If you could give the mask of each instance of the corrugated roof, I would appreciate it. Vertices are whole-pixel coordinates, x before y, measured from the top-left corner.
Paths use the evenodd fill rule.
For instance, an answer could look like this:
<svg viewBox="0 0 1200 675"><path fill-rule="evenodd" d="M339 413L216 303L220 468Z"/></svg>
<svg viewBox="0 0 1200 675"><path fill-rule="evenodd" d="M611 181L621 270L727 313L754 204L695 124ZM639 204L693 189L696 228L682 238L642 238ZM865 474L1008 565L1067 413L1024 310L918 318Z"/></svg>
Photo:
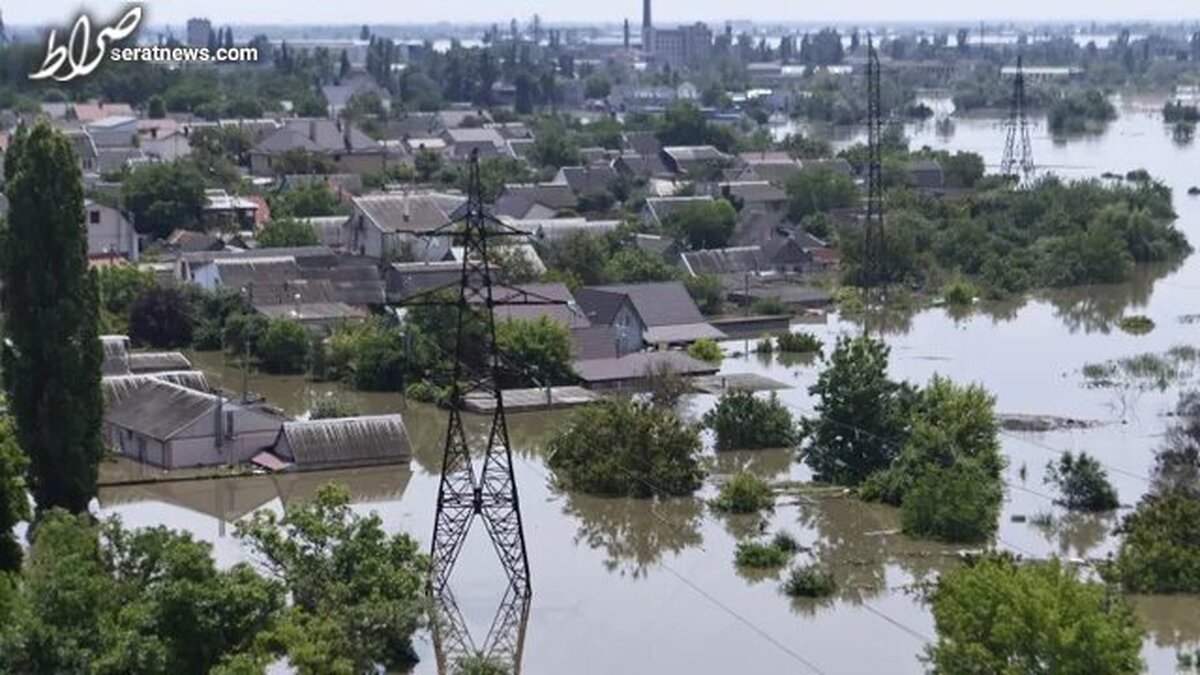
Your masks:
<svg viewBox="0 0 1200 675"><path fill-rule="evenodd" d="M564 283L534 283L520 285L512 288L494 287L493 296L495 303L518 303L516 304L499 304L494 308L496 319L532 320L542 316L548 317L570 328L585 328L591 325L587 318L576 304L573 296ZM529 304L554 302L562 304Z"/></svg>
<svg viewBox="0 0 1200 675"><path fill-rule="evenodd" d="M721 340L727 337L722 331L705 322L699 322L691 324L676 324L664 326L650 327L644 333L643 338L647 343L656 345L663 344L681 344L694 342L704 338L716 340Z"/></svg>
<svg viewBox="0 0 1200 675"><path fill-rule="evenodd" d="M130 353L128 359L130 372L134 374L171 371L183 371L192 369L192 364L182 353L177 352L154 352Z"/></svg>
<svg viewBox="0 0 1200 675"><path fill-rule="evenodd" d="M699 146L666 146L662 148L662 151L678 163L701 162L716 161L726 159L728 156L721 152L715 147L708 145L703 145Z"/></svg>
<svg viewBox="0 0 1200 675"><path fill-rule="evenodd" d="M197 370L184 370L180 371L168 371L144 374L109 375L102 377L102 387L106 405L113 405L147 382L153 380L163 381L203 392L211 392L212 388L204 372Z"/></svg>
<svg viewBox="0 0 1200 675"><path fill-rule="evenodd" d="M155 378L151 378L122 395L110 405L106 406L105 415L106 422L160 441L168 440L203 416L212 414L217 403L217 397Z"/></svg>
<svg viewBox="0 0 1200 675"><path fill-rule="evenodd" d="M457 217L457 213L466 203L466 196L444 193L423 192L410 194L406 193L397 194L393 193L365 195L353 198L354 206L384 232L416 232L434 229L452 221Z"/></svg>
<svg viewBox="0 0 1200 675"><path fill-rule="evenodd" d="M277 453L283 451L283 442L291 452L298 467L325 466L332 464L364 464L408 461L412 455L411 441L401 416L396 415L372 416L330 419L284 423L276 445Z"/></svg>
<svg viewBox="0 0 1200 675"><path fill-rule="evenodd" d="M760 246L744 246L719 249L713 249L685 252L682 256L686 267L693 275L708 274L752 273L764 271L766 267L762 260L762 252Z"/></svg>
<svg viewBox="0 0 1200 675"><path fill-rule="evenodd" d="M616 358L591 359L575 361L573 367L577 375L586 382L594 384L625 380L637 379L645 376L648 372L665 365L682 375L709 374L719 371L718 367L698 360L680 351L659 351L657 352L639 352Z"/></svg>

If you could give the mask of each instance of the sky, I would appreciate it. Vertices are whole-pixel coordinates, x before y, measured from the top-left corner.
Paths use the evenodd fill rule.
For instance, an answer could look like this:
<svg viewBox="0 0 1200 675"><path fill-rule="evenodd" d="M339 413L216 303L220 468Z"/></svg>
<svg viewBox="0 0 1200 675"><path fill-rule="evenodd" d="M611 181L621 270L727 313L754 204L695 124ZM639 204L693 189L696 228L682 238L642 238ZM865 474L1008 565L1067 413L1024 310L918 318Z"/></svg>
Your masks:
<svg viewBox="0 0 1200 675"><path fill-rule="evenodd" d="M1200 3L1195 0L1061 0L855 0L839 2L788 2L781 0L658 0L653 4L656 25L691 20L719 21L748 19L760 23L775 21L829 22L833 23L917 21L971 22L1008 20L1023 21L1050 20L1089 21L1121 20L1200 21ZM537 12L545 23L603 21L616 23L627 17L636 25L641 17L641 0L596 3L576 0L155 0L145 3L149 24L178 24L193 16L207 16L215 24L387 24L448 22L467 23L490 23L516 17L523 22ZM115 0L25 0L0 2L4 20L10 24L69 24L82 8L99 18L118 14L125 3Z"/></svg>

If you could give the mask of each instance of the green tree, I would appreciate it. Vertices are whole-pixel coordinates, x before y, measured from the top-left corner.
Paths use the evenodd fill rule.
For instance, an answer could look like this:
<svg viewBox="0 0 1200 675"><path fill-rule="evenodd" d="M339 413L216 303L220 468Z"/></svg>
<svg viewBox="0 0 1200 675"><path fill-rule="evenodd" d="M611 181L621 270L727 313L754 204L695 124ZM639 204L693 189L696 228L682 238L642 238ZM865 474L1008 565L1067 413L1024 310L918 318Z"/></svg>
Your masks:
<svg viewBox="0 0 1200 675"><path fill-rule="evenodd" d="M345 208L329 185L320 180L305 181L269 197L272 217L277 220L292 218L306 218L338 215L346 212Z"/></svg>
<svg viewBox="0 0 1200 675"><path fill-rule="evenodd" d="M987 540L996 532L1003 495L1001 483L975 464L959 463L946 467L935 465L918 474L910 488L905 491L901 504L901 520L903 532L912 536L930 538L953 543L979 543Z"/></svg>
<svg viewBox="0 0 1200 675"><path fill-rule="evenodd" d="M325 485L310 504L288 508L282 517L269 510L260 510L238 523L237 532L276 580L285 585L293 603L283 614L268 641L278 645L293 667L302 673L362 673L382 667L393 670L408 666L416 660L411 637L427 625L429 560L420 553L417 542L405 534L387 534L378 515L360 516L351 511L349 492L344 486Z"/></svg>
<svg viewBox="0 0 1200 675"><path fill-rule="evenodd" d="M610 254L608 245L602 236L580 230L569 233L561 239L555 240L547 244L542 255L544 261L550 268L571 274L585 285L605 284L608 280L606 269Z"/></svg>
<svg viewBox="0 0 1200 675"><path fill-rule="evenodd" d="M424 148L420 148L414 157L414 167L418 176L422 182L429 182L435 175L441 171L442 165L442 160L441 155L436 152Z"/></svg>
<svg viewBox="0 0 1200 675"><path fill-rule="evenodd" d="M724 355L719 344L714 340L710 338L701 338L688 346L687 351L688 355L699 360L715 365L719 365L723 359Z"/></svg>
<svg viewBox="0 0 1200 675"><path fill-rule="evenodd" d="M556 169L566 166L574 166L580 163L579 149L562 120L555 118L547 118L538 125L534 142L529 155L529 159L539 166L549 168Z"/></svg>
<svg viewBox="0 0 1200 675"><path fill-rule="evenodd" d="M719 277L707 273L694 276L688 276L684 278L684 285L702 313L709 316L721 313L725 293Z"/></svg>
<svg viewBox="0 0 1200 675"><path fill-rule="evenodd" d="M875 472L888 466L896 456L906 436L912 395L909 386L891 381L887 374L889 348L882 342L866 336L851 338L843 336L838 341L825 369L808 392L819 400L815 406L816 418L801 421L801 433L805 441L804 458L820 479L838 484L856 485Z"/></svg>
<svg viewBox="0 0 1200 675"><path fill-rule="evenodd" d="M717 450L739 450L788 447L796 441L796 431L791 414L786 407L773 392L768 398L759 398L747 390L731 389L723 394L714 408L705 413L702 419L704 425L717 433Z"/></svg>
<svg viewBox="0 0 1200 675"><path fill-rule="evenodd" d="M264 370L271 373L284 374L302 373L306 370L309 345L311 338L309 331L298 321L282 318L270 320L264 333L256 346L256 353Z"/></svg>
<svg viewBox="0 0 1200 675"><path fill-rule="evenodd" d="M196 227L200 222L202 211L206 203L204 178L191 162L177 161L172 163L150 164L137 168L126 177L122 185L122 197L125 208L133 215L133 223L138 232L164 238L178 228Z"/></svg>
<svg viewBox="0 0 1200 675"><path fill-rule="evenodd" d="M6 415L0 415L0 578L7 573L19 570L22 558L22 547L13 533L16 524L30 517L24 474L28 461L17 442L16 434L10 418ZM0 597L0 623L4 622L5 613L3 599ZM5 584L4 580L0 579L0 585ZM0 589L0 596L5 592Z"/></svg>
<svg viewBox="0 0 1200 675"><path fill-rule="evenodd" d="M641 498L689 495L702 485L703 474L698 457L702 447L697 430L684 424L671 410L641 404L628 399L605 399L599 403L579 409L572 416L568 425L558 431L548 444L548 462L563 488L606 496L625 496Z"/></svg>
<svg viewBox="0 0 1200 675"><path fill-rule="evenodd" d="M503 320L496 324L496 340L498 349L502 357L501 370L501 385L514 388L563 384L572 380L574 376L571 365L571 338L569 329L563 324L547 316L541 316L532 320Z"/></svg>
<svg viewBox="0 0 1200 675"><path fill-rule="evenodd" d="M1122 675L1142 672L1140 655L1142 632L1128 603L1108 593L1102 585L1081 581L1074 569L1055 560L1047 563L1019 564L1007 557L990 554L967 565L943 572L930 598L939 641L926 649L926 658L934 672L947 674L970 673L1015 673L1049 675Z"/></svg>
<svg viewBox="0 0 1200 675"><path fill-rule="evenodd" d="M786 190L789 197L789 217L796 223L810 215L827 212L833 209L847 208L855 205L859 199L858 188L850 177L825 167L810 167L795 173L787 179Z"/></svg>
<svg viewBox="0 0 1200 675"><path fill-rule="evenodd" d="M101 306L102 325L106 331L117 333L126 333L128 329L128 321L130 310L136 298L155 285L156 281L153 272L130 265L115 265L101 268L96 272Z"/></svg>
<svg viewBox="0 0 1200 675"><path fill-rule="evenodd" d="M603 278L614 283L638 283L675 280L679 274L679 270L668 263L662 258L638 248L628 247L620 250L610 257L604 268Z"/></svg>
<svg viewBox="0 0 1200 675"><path fill-rule="evenodd" d="M161 119L166 117L166 108L164 100L161 96L155 95L149 98L147 102L147 116L151 119Z"/></svg>
<svg viewBox="0 0 1200 675"><path fill-rule="evenodd" d="M186 294L178 288L153 286L140 294L131 306L129 323L131 339L137 343L160 348L167 347L184 347L190 345L193 335L195 320L195 312Z"/></svg>
<svg viewBox="0 0 1200 675"><path fill-rule="evenodd" d="M101 429L103 401L100 386L103 353L99 338L99 301L96 278L88 272L84 229L80 226L84 211L81 174L70 141L44 121L15 135L5 157L6 194L10 203L6 229L0 242L0 305L5 309L3 363L4 384L19 443L30 459L29 485L41 512L56 507L84 513L95 494L102 449Z"/></svg>
<svg viewBox="0 0 1200 675"><path fill-rule="evenodd" d="M1200 501L1179 488L1160 494L1152 494L1143 499L1136 511L1125 518L1117 530L1122 537L1110 575L1128 591L1136 593L1200 593L1200 522Z"/></svg>
<svg viewBox="0 0 1200 675"><path fill-rule="evenodd" d="M665 229L674 236L685 239L691 248L700 250L723 248L733 233L737 219L737 212L729 202L723 199L710 202L687 202L672 211L665 224Z"/></svg>
<svg viewBox="0 0 1200 675"><path fill-rule="evenodd" d="M1108 480L1106 471L1097 460L1083 451L1077 456L1068 451L1062 454L1057 462L1048 462L1045 483L1056 486L1061 496L1056 502L1070 509L1090 511L1108 511L1120 507L1116 491Z"/></svg>
<svg viewBox="0 0 1200 675"><path fill-rule="evenodd" d="M307 246L318 245L320 241L315 228L309 223L288 217L274 219L264 227L257 235L257 240L261 248L277 248Z"/></svg>

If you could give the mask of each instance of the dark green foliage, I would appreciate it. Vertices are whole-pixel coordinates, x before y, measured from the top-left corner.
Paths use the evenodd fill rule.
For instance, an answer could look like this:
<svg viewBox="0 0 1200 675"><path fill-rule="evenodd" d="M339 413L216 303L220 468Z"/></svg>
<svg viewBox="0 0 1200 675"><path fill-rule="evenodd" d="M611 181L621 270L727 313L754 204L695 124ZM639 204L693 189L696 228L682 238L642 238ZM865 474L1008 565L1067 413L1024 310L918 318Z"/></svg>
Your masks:
<svg viewBox="0 0 1200 675"><path fill-rule="evenodd" d="M544 262L550 268L571 274L585 285L605 284L608 280L607 264L611 255L608 244L603 237L584 231L576 231L546 245L541 253Z"/></svg>
<svg viewBox="0 0 1200 675"><path fill-rule="evenodd" d="M968 306L973 304L978 294L978 289L971 283L961 278L954 278L945 285L942 290L942 297L947 304L954 306Z"/></svg>
<svg viewBox="0 0 1200 675"><path fill-rule="evenodd" d="M405 534L387 534L378 515L360 516L351 511L349 492L344 486L327 485L319 489L313 502L300 507L289 507L281 518L273 510L258 510L237 525L237 534L259 558L268 563L269 573L285 586L294 603L282 614L271 640L300 672L369 672L381 665L390 670L405 668L415 660L411 636L427 626L429 561L419 550L417 542Z"/></svg>
<svg viewBox="0 0 1200 675"><path fill-rule="evenodd" d="M735 554L735 564L740 567L755 569L767 569L780 567L786 564L791 556L791 552L778 548L772 543L767 543L751 541L738 542Z"/></svg>
<svg viewBox="0 0 1200 675"><path fill-rule="evenodd" d="M103 352L98 336L100 308L96 277L88 272L85 233L81 225L84 211L81 174L70 141L44 122L15 134L4 159L6 193L10 207L0 242L0 306L4 307L3 381L19 444L30 459L29 485L40 511L60 507L75 512L84 512L95 494L98 468L103 449L101 431L103 401L100 386Z"/></svg>
<svg viewBox="0 0 1200 675"><path fill-rule="evenodd" d="M789 217L795 222L799 222L807 216L827 212L832 209L845 208L855 205L859 198L858 189L852 178L825 167L804 168L787 179L786 188L790 200L789 207Z"/></svg>
<svg viewBox="0 0 1200 675"><path fill-rule="evenodd" d="M444 405L449 402L450 392L448 389L439 387L427 381L418 381L407 386L405 393L406 398L419 402L439 405Z"/></svg>
<svg viewBox="0 0 1200 675"><path fill-rule="evenodd" d="M114 265L101 268L97 271L98 287L102 309L108 314L118 318L123 322L127 321L131 307L140 295L155 285L155 278L153 273L131 265Z"/></svg>
<svg viewBox="0 0 1200 675"><path fill-rule="evenodd" d="M757 315L783 315L791 313L778 296L767 296L757 298L751 302L750 309L751 313Z"/></svg>
<svg viewBox="0 0 1200 675"><path fill-rule="evenodd" d="M558 431L548 444L548 462L563 488L607 496L641 497L689 495L701 486L703 475L697 458L702 448L698 432L681 422L672 411L660 407L643 405L628 399L606 399L599 403L583 408L574 413L568 425Z"/></svg>
<svg viewBox="0 0 1200 675"><path fill-rule="evenodd" d="M766 509L771 509L774 504L774 494L769 484L754 474L742 471L723 484L713 505L716 510L726 513L739 514L753 513Z"/></svg>
<svg viewBox="0 0 1200 675"><path fill-rule="evenodd" d="M278 374L292 374L305 372L307 366L308 352L312 334L300 323L289 319L270 319L265 330L253 351L258 358L263 369L268 372Z"/></svg>
<svg viewBox="0 0 1200 675"><path fill-rule="evenodd" d="M17 442L16 434L10 418L6 415L0 415L0 577L3 577L4 573L19 570L22 558L22 547L13 533L16 524L30 517L24 474L28 461ZM0 598L0 624L5 616L2 597ZM0 583L4 584L4 579L0 578ZM0 595L5 591L0 589Z"/></svg>
<svg viewBox="0 0 1200 675"><path fill-rule="evenodd" d="M1200 108L1195 105L1191 105L1185 104L1181 101L1168 101L1164 106L1162 111L1164 122L1168 123L1187 122L1200 122Z"/></svg>
<svg viewBox="0 0 1200 675"><path fill-rule="evenodd" d="M1112 595L1100 584L1082 581L1073 568L1055 560L1048 563L1018 563L1009 557L994 554L943 572L930 598L938 636L937 643L926 648L926 659L936 673L1024 673L1040 675L1131 675L1142 671L1140 655L1142 632L1128 603Z"/></svg>
<svg viewBox="0 0 1200 675"><path fill-rule="evenodd" d="M142 292L131 306L129 319L130 337L136 343L158 348L183 347L190 345L192 341L195 319L193 309L187 296L179 288L154 286Z"/></svg>
<svg viewBox="0 0 1200 675"><path fill-rule="evenodd" d="M398 391L404 374L406 352L403 334L386 326L382 321L373 319L354 325L343 325L336 330L329 341L328 365L331 376L344 379L357 389L369 391Z"/></svg>
<svg viewBox="0 0 1200 675"><path fill-rule="evenodd" d="M564 166L577 166L580 162L579 148L561 120L556 118L545 118L538 126L534 136L535 140L529 154L529 160L539 166L556 170Z"/></svg>
<svg viewBox="0 0 1200 675"><path fill-rule="evenodd" d="M204 178L191 162L180 161L170 163L150 164L139 167L126 177L122 185L122 197L125 208L132 214L133 223L138 232L164 238L177 228L194 228L199 224L202 210L206 203Z"/></svg>
<svg viewBox="0 0 1200 675"><path fill-rule="evenodd" d="M750 391L731 389L723 393L716 406L704 415L702 423L716 433L718 450L733 450L789 447L796 441L796 431L791 414L773 391L766 399L757 397Z"/></svg>
<svg viewBox="0 0 1200 675"><path fill-rule="evenodd" d="M668 107L658 122L657 138L663 146L680 146L711 145L724 152L733 152L736 148L736 140L730 130L717 124L708 123L700 109L685 101L678 101Z"/></svg>
<svg viewBox="0 0 1200 675"><path fill-rule="evenodd" d="M498 322L496 326L496 343L502 359L500 379L502 387L515 388L556 385L571 381L574 377L571 365L571 338L569 329L563 324L546 316L531 320L507 320Z"/></svg>
<svg viewBox="0 0 1200 675"><path fill-rule="evenodd" d="M1122 318L1118 325L1122 331L1132 335L1143 335L1149 333L1154 329L1155 325L1154 321L1148 317L1141 315L1135 315Z"/></svg>
<svg viewBox="0 0 1200 675"><path fill-rule="evenodd" d="M309 419L314 420L350 417L356 416L361 414L356 405L344 396L335 391L330 391L323 394L312 396L309 408Z"/></svg>
<svg viewBox="0 0 1200 675"><path fill-rule="evenodd" d="M283 586L261 577L245 562L219 572L213 561L210 545L161 527L132 531L124 530L116 519L96 526L87 515L72 516L54 510L40 522L20 588L12 643L0 645L0 670L7 672L51 673L63 672L160 673L206 672L227 656L250 649L259 633L269 628L284 602Z"/></svg>
<svg viewBox="0 0 1200 675"><path fill-rule="evenodd" d="M257 236L257 241L260 247L265 249L316 245L320 243L318 235L314 227L309 223L291 218L276 218L261 229Z"/></svg>
<svg viewBox="0 0 1200 675"><path fill-rule="evenodd" d="M1104 124L1116 118L1117 114L1114 106L1110 103L1102 92L1095 90L1085 92L1068 94L1057 100L1052 104L1048 113L1048 122L1051 132L1055 134L1076 134L1103 129Z"/></svg>
<svg viewBox="0 0 1200 675"><path fill-rule="evenodd" d="M797 565L790 570L788 576L783 585L784 592L791 597L821 598L830 596L836 591L837 586L832 574L822 566L814 564L807 565Z"/></svg>
<svg viewBox="0 0 1200 675"><path fill-rule="evenodd" d="M332 189L321 179L302 182L272 195L268 199L273 219L279 220L338 215L347 211Z"/></svg>
<svg viewBox="0 0 1200 675"><path fill-rule="evenodd" d="M890 465L906 436L912 395L908 387L892 381L887 374L889 348L882 342L863 335L856 338L841 337L829 359L829 365L809 391L818 401L815 407L817 418L803 420L800 427L806 443L804 459L821 480L843 485L856 485L873 473Z"/></svg>
<svg viewBox="0 0 1200 675"><path fill-rule="evenodd" d="M669 264L662 258L637 248L622 248L613 255L604 266L604 278L614 283L638 283L675 280L679 274L679 269Z"/></svg>
<svg viewBox="0 0 1200 675"><path fill-rule="evenodd" d="M696 303L701 312L708 316L719 314L722 308L725 293L719 278L713 275L701 274L696 276L687 276L684 280L684 284L692 298Z"/></svg>
<svg viewBox="0 0 1200 675"><path fill-rule="evenodd" d="M789 332L791 331L774 336L779 351L786 353L818 353L822 351L823 343L815 336L810 333L804 332Z"/></svg>
<svg viewBox="0 0 1200 675"><path fill-rule="evenodd" d="M1056 487L1061 495L1056 502L1070 509L1089 511L1108 511L1120 507L1116 491L1108 480L1106 471L1097 460L1086 453L1082 452L1077 456L1068 451L1063 453L1057 462L1048 462L1045 483Z"/></svg>
<svg viewBox="0 0 1200 675"><path fill-rule="evenodd" d="M958 543L979 543L987 540L996 532L1003 495L1001 484L978 466L960 463L947 468L933 467L920 474L905 493L902 502L902 528L905 533L914 536Z"/></svg>
<svg viewBox="0 0 1200 675"><path fill-rule="evenodd" d="M1172 489L1166 493L1149 495L1141 501L1136 511L1125 518L1117 530L1123 536L1110 575L1128 591L1136 593L1200 593L1200 500L1180 489Z"/></svg>
<svg viewBox="0 0 1200 675"><path fill-rule="evenodd" d="M731 204L722 198L714 201L687 202L672 210L664 225L667 232L678 239L685 240L692 249L698 250L723 248L732 234L737 220L737 213Z"/></svg>

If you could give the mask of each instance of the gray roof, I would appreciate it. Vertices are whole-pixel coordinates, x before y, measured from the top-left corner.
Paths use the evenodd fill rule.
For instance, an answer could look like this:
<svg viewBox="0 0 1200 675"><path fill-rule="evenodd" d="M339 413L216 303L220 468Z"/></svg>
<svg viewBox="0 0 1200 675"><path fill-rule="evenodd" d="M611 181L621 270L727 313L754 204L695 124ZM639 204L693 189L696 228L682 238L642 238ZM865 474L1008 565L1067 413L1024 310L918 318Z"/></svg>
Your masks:
<svg viewBox="0 0 1200 675"><path fill-rule="evenodd" d="M270 318L280 318L303 322L308 321L319 321L341 320L362 318L366 316L366 312L341 302L303 302L299 305L291 304L255 305L256 311Z"/></svg>
<svg viewBox="0 0 1200 675"><path fill-rule="evenodd" d="M677 281L587 287L580 290L576 297L580 304L586 311L597 296L624 296L629 298L638 314L647 327L700 323L705 320L682 283ZM588 299L585 303L585 290Z"/></svg>
<svg viewBox="0 0 1200 675"><path fill-rule="evenodd" d="M609 186L615 179L617 175L615 170L607 166L595 167L590 166L586 167L561 167L559 174L562 179L576 195L582 195L607 192Z"/></svg>
<svg viewBox="0 0 1200 675"><path fill-rule="evenodd" d="M529 213L534 205L542 205L553 211L557 211L576 208L578 201L575 193L568 183L544 183L533 185L508 185L497 200L495 206L495 214L505 216L522 217Z"/></svg>
<svg viewBox="0 0 1200 675"><path fill-rule="evenodd" d="M437 288L458 284L461 277L462 263L457 261L435 262L395 263L385 272L388 297L402 299Z"/></svg>
<svg viewBox="0 0 1200 675"><path fill-rule="evenodd" d="M336 216L326 216L302 218L297 219L312 226L322 244L331 247L339 247L343 244L344 227L349 217L342 215Z"/></svg>
<svg viewBox="0 0 1200 675"><path fill-rule="evenodd" d="M646 131L636 131L634 132L625 132L624 138L626 145L639 155L650 156L657 155L662 148L661 144L654 132Z"/></svg>
<svg viewBox="0 0 1200 675"><path fill-rule="evenodd" d="M678 164L683 164L724 160L729 157L712 146L706 145L698 146L664 146L661 151Z"/></svg>
<svg viewBox="0 0 1200 675"><path fill-rule="evenodd" d="M191 362L180 352L146 352L142 353L130 353L128 357L129 368L132 373L149 373L167 371L180 371L191 370L192 366Z"/></svg>
<svg viewBox="0 0 1200 675"><path fill-rule="evenodd" d="M347 78L339 84L331 84L320 87L329 105L340 108L345 106L351 98L358 94L374 93L379 96L381 101L390 101L390 94L375 82L373 78L366 75Z"/></svg>
<svg viewBox="0 0 1200 675"><path fill-rule="evenodd" d="M407 138L424 138L436 135L443 128L436 113L409 112L404 114L400 117L388 120L384 130L385 137L390 139Z"/></svg>
<svg viewBox="0 0 1200 675"><path fill-rule="evenodd" d="M102 378L102 387L106 406L110 406L124 399L127 395L151 380L163 381L203 392L209 392L213 389L204 372L197 370L185 370L183 371L169 371L146 374L107 375Z"/></svg>
<svg viewBox="0 0 1200 675"><path fill-rule="evenodd" d="M314 119L292 119L285 121L282 127L267 135L255 148L256 152L268 154L280 154L295 150L305 150L316 153L364 152L383 152L382 146L351 124L347 131L340 121L312 118Z"/></svg>
<svg viewBox="0 0 1200 675"><path fill-rule="evenodd" d="M788 200L788 195L780 188L764 180L765 181L743 181L723 183L719 184L720 193L741 199L744 204L782 202Z"/></svg>
<svg viewBox="0 0 1200 675"><path fill-rule="evenodd" d="M782 230L789 230L793 228L786 222L784 213L779 212L756 210L743 210L739 215L734 231L728 242L730 246L745 246L760 245L767 241L780 235Z"/></svg>
<svg viewBox="0 0 1200 675"><path fill-rule="evenodd" d="M458 212L466 203L466 198L461 195L442 193L426 192L413 194L384 193L358 196L352 199L356 209L366 215L377 227L386 232L417 232L435 229L452 221L457 217Z"/></svg>
<svg viewBox="0 0 1200 675"><path fill-rule="evenodd" d="M186 252L181 255L181 259L192 264L196 264L226 260L248 260L266 258L281 258L288 257L293 258L299 263L307 262L319 258L331 261L336 260L336 254L329 247L321 245L313 246L289 247L265 249Z"/></svg>
<svg viewBox="0 0 1200 675"><path fill-rule="evenodd" d="M714 202L712 195L697 195L691 196L651 197L646 199L646 206L655 222L664 225L674 210L685 204Z"/></svg>
<svg viewBox="0 0 1200 675"><path fill-rule="evenodd" d="M608 325L592 325L585 327L571 329L572 353L577 360L586 360L606 358L615 358L617 354L617 333L615 327Z"/></svg>
<svg viewBox="0 0 1200 675"><path fill-rule="evenodd" d="M294 462L301 468L329 466L339 464L377 464L408 461L412 455L411 441L401 416L394 414L374 416L328 419L284 423L276 443L277 453L289 449Z"/></svg>
<svg viewBox="0 0 1200 675"><path fill-rule="evenodd" d="M686 268L694 275L707 274L754 273L762 271L766 268L762 260L762 249L758 246L743 246L718 249L711 249L686 252L681 254Z"/></svg>
<svg viewBox="0 0 1200 675"><path fill-rule="evenodd" d="M589 327L591 323L576 304L574 298L564 283L531 283L516 286L512 288L498 287L492 292L496 303L515 303L498 305L494 308L496 319L532 320L545 316L572 329ZM547 304L551 302L562 304Z"/></svg>
<svg viewBox="0 0 1200 675"><path fill-rule="evenodd" d="M202 417L213 413L218 401L217 397L152 377L105 408L105 421L113 425L160 441L168 440Z"/></svg>
<svg viewBox="0 0 1200 675"><path fill-rule="evenodd" d="M678 373L686 375L715 373L720 369L716 366L700 361L680 351L639 352L615 358L588 359L575 361L573 367L577 375L587 383L600 383L643 378L648 372L664 364Z"/></svg>
<svg viewBox="0 0 1200 675"><path fill-rule="evenodd" d="M721 340L727 337L725 333L706 322L699 322L688 324L677 324L662 326L648 327L643 335L643 339L648 343L656 345L667 344L680 344L691 343L701 339Z"/></svg>
<svg viewBox="0 0 1200 675"><path fill-rule="evenodd" d="M471 109L447 109L436 112L436 115L439 123L445 128L458 128L465 122L467 118L474 118L483 121L484 123L492 121L490 114L486 111Z"/></svg>
<svg viewBox="0 0 1200 675"><path fill-rule="evenodd" d="M122 335L105 335L100 337L105 358L102 367L102 375L124 375L130 373L129 354L129 337Z"/></svg>

